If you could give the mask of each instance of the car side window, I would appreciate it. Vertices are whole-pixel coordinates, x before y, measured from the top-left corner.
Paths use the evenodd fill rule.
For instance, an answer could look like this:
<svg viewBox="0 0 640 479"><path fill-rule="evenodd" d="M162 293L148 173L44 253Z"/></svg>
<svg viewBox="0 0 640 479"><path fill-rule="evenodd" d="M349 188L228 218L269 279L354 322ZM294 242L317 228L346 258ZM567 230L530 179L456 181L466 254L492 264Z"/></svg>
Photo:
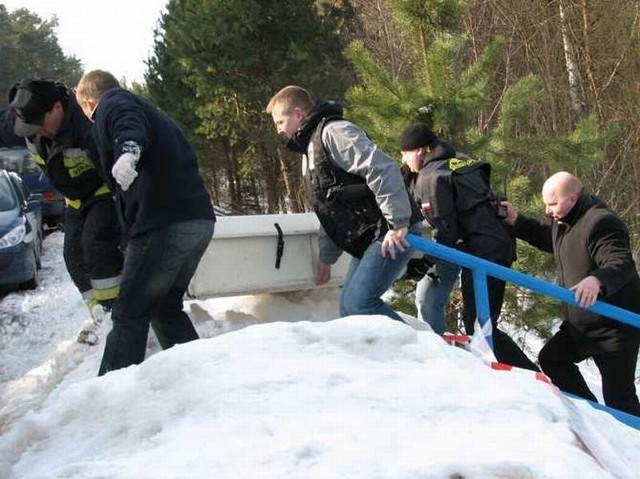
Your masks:
<svg viewBox="0 0 640 479"><path fill-rule="evenodd" d="M23 147L19 148L0 148L0 168L20 174L22 173L25 154L29 154L27 149Z"/></svg>
<svg viewBox="0 0 640 479"><path fill-rule="evenodd" d="M39 166L31 159L31 155L28 153L24 155L22 165L22 173L36 173L43 174L43 172Z"/></svg>
<svg viewBox="0 0 640 479"><path fill-rule="evenodd" d="M18 175L14 174L9 174L9 177L12 182L19 197L20 202L25 205L28 201L30 194L29 190L26 186L22 181Z"/></svg>
<svg viewBox="0 0 640 479"><path fill-rule="evenodd" d="M9 181L6 176L0 176L0 211L7 211L12 209L16 207L16 197L13 191L13 189Z"/></svg>

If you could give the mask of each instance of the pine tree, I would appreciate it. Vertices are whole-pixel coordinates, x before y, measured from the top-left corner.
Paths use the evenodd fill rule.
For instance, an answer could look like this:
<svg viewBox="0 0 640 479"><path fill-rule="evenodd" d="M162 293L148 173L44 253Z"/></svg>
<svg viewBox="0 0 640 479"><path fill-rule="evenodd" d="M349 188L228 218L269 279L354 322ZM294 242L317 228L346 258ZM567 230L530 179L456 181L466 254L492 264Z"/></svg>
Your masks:
<svg viewBox="0 0 640 479"><path fill-rule="evenodd" d="M302 209L297 197L299 189L299 168L295 167L292 156L282 150L270 118L264 112L267 101L277 90L289 84L299 84L316 94L343 97L350 73L341 52L342 48L339 32L335 30L335 8L322 13L312 0L233 0L216 0L205 2L193 0L173 0L168 4L156 42L155 57L148 79L152 95L169 110L177 109L206 146L205 155L208 169L218 171L226 180L226 191L233 210L260 212L266 202L266 212L276 212L286 200L294 211Z"/></svg>
<svg viewBox="0 0 640 479"><path fill-rule="evenodd" d="M55 31L57 20L55 16L48 20L43 20L35 14L24 8L8 11L6 7L0 3L0 106L5 104L9 88L23 77L39 77L62 81L74 86L80 78L82 73L81 62L73 56L65 56L59 44Z"/></svg>
<svg viewBox="0 0 640 479"><path fill-rule="evenodd" d="M461 0L390 0L389 4L394 18L404 36L402 42L411 46L407 53L413 68L401 75L393 75L378 62L362 41L355 41L349 46L348 55L356 68L359 84L348 92L350 117L361 123L384 149L399 156L398 140L402 130L408 124L417 120L427 122L434 131L460 150L492 164L492 184L494 191L506 195L523 212L541 212L540 189L545 176L561 169L573 171L598 164L602 160L604 144L616 134L615 125L600 127L593 116L585 117L569 135L560 138L541 135L534 127L537 106L546 101L547 95L539 78L534 75L527 75L504 84L499 76L503 69L504 41L499 37L492 38L478 54L470 44L461 24L466 4ZM509 286L503 317L542 333L549 331L549 318L557 314L556 303ZM519 243L518 250L520 259L513 266L528 273L553 279L554 263L550 256ZM397 294L406 296L406 287L400 284Z"/></svg>

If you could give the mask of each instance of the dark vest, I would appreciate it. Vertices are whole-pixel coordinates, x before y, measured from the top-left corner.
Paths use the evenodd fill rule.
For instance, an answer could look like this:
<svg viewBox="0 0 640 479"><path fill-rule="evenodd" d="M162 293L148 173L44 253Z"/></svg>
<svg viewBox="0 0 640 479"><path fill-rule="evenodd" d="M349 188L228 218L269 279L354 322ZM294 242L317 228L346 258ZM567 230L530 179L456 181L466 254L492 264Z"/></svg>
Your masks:
<svg viewBox="0 0 640 479"><path fill-rule="evenodd" d="M343 119L338 116L328 116L319 122L310 140L313 152L314 168L305 172L305 180L311 189L312 205L324 230L334 243L344 251L357 258L362 258L365 251L372 242L382 237L390 228L378 205L374 194L362 177L349 173L335 165L330 159L322 143L322 131L328 121ZM422 215L414 201L412 201L412 224L422 220Z"/></svg>

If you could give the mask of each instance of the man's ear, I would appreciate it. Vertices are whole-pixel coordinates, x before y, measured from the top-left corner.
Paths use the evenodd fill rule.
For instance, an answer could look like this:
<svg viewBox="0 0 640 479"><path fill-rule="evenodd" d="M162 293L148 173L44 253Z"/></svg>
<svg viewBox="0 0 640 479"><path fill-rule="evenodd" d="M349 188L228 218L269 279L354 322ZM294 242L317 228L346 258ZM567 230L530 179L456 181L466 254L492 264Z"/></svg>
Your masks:
<svg viewBox="0 0 640 479"><path fill-rule="evenodd" d="M306 115L306 114L301 108L297 107L295 107L294 110L295 115L298 120L302 120Z"/></svg>
<svg viewBox="0 0 640 479"><path fill-rule="evenodd" d="M95 100L91 99L87 99L86 101L85 99L87 106L88 106L90 111L93 111L97 105L97 103Z"/></svg>
<svg viewBox="0 0 640 479"><path fill-rule="evenodd" d="M579 198L579 193L574 192L569 195L569 199L570 199L572 205L575 205L577 202Z"/></svg>
<svg viewBox="0 0 640 479"><path fill-rule="evenodd" d="M97 103L95 100L91 99L85 99L81 100L77 98L79 104L82 110L86 116L90 119L96 109Z"/></svg>

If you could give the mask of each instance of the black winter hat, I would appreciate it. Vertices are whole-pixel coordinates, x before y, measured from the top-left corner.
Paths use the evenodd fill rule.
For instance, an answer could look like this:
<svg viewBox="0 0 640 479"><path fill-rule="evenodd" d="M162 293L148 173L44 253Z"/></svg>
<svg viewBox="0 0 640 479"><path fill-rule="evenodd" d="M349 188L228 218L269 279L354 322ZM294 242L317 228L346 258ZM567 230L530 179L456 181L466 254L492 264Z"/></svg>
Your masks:
<svg viewBox="0 0 640 479"><path fill-rule="evenodd" d="M411 151L421 147L430 146L433 144L437 137L427 125L423 123L416 123L406 127L402 134L400 142L401 151Z"/></svg>
<svg viewBox="0 0 640 479"><path fill-rule="evenodd" d="M22 137L28 137L36 133L41 127L46 114L60 98L56 83L51 81L38 79L25 78L18 84L11 88L9 94L10 98L10 107L16 117L14 128L15 134Z"/></svg>

